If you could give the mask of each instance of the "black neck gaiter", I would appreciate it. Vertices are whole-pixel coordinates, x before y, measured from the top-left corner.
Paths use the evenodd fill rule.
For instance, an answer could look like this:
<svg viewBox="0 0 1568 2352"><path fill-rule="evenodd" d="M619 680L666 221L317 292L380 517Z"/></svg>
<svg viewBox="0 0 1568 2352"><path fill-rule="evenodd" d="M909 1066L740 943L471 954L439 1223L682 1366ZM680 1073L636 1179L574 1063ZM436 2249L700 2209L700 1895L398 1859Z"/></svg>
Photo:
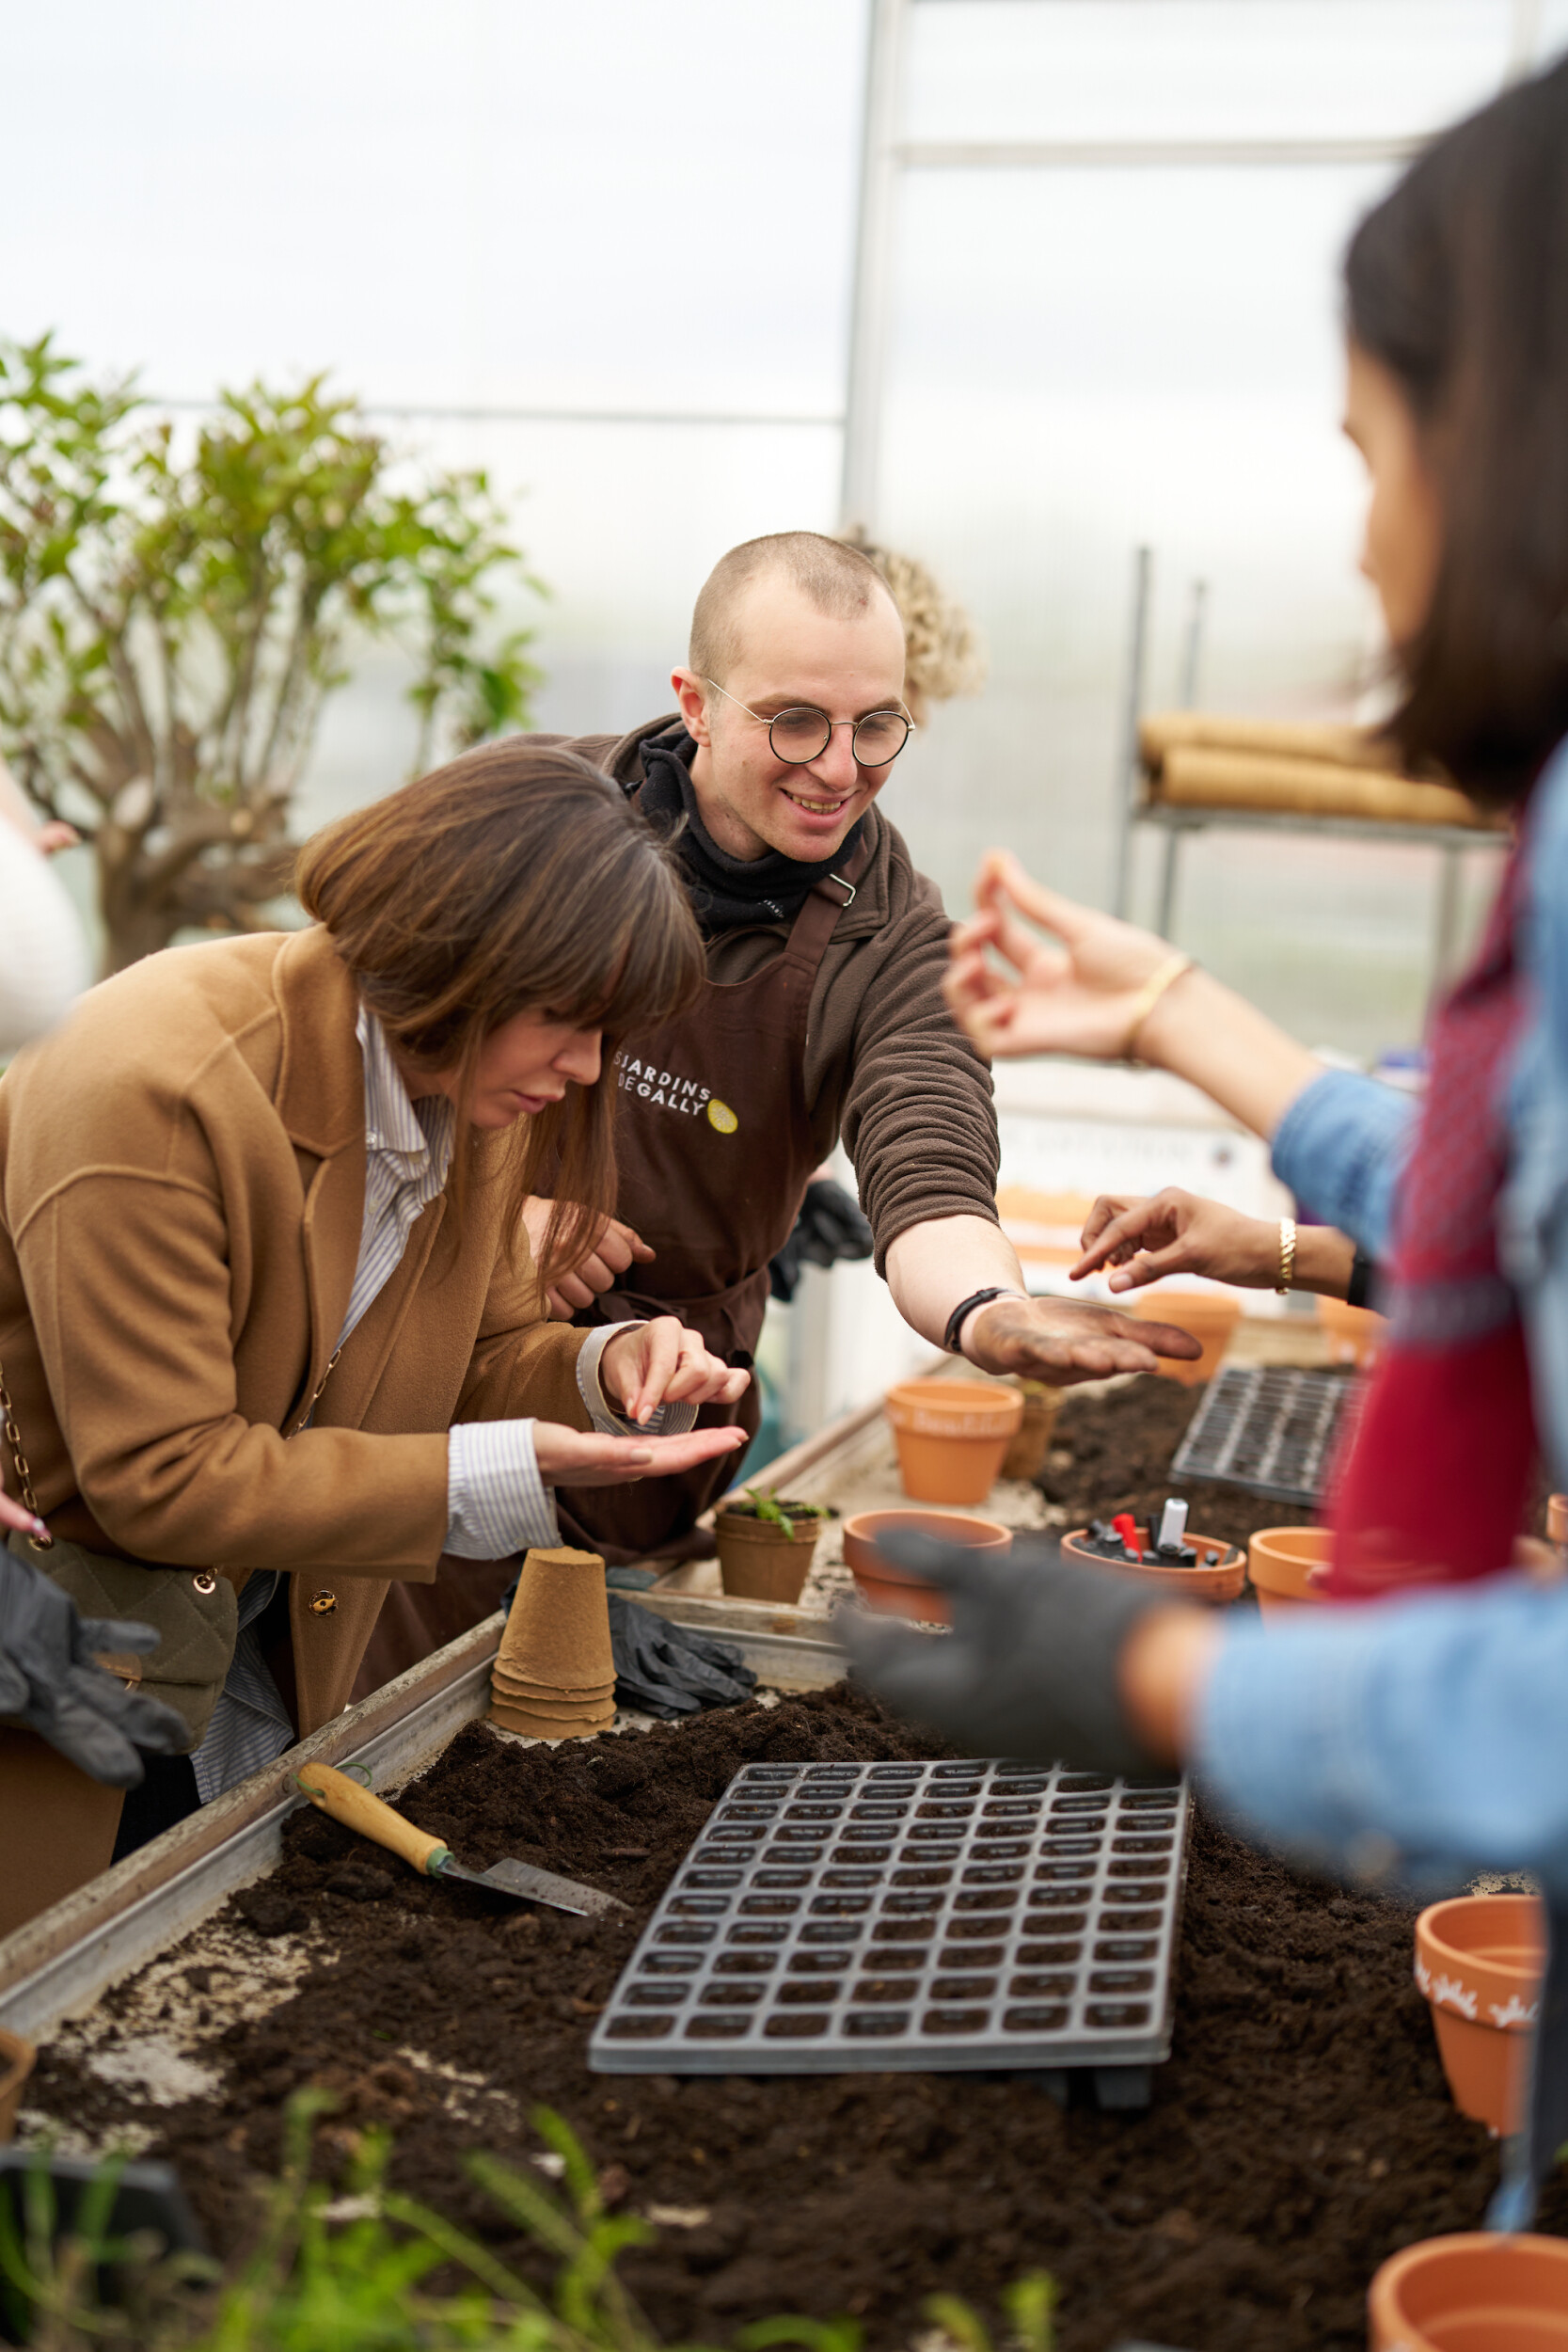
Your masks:
<svg viewBox="0 0 1568 2352"><path fill-rule="evenodd" d="M645 779L637 801L641 810L660 833L669 834L686 818L674 850L685 875L693 910L705 940L740 928L792 920L816 884L830 876L851 853L859 840L862 818L830 859L804 864L771 850L751 862L734 858L715 844L703 823L690 776L690 764L697 747L683 726L677 726L641 744Z"/></svg>

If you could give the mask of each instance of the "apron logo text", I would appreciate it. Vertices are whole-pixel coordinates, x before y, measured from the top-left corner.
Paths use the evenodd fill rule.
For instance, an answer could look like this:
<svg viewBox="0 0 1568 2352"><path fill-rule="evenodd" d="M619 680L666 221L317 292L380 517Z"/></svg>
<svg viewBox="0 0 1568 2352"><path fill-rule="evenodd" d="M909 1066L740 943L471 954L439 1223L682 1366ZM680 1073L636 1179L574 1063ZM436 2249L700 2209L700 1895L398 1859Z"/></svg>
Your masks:
<svg viewBox="0 0 1568 2352"><path fill-rule="evenodd" d="M698 1117L705 1114L711 1125L721 1134L736 1133L739 1122L732 1110L713 1096L710 1088L622 1052L615 1059L617 1087L652 1104L670 1108L684 1116Z"/></svg>

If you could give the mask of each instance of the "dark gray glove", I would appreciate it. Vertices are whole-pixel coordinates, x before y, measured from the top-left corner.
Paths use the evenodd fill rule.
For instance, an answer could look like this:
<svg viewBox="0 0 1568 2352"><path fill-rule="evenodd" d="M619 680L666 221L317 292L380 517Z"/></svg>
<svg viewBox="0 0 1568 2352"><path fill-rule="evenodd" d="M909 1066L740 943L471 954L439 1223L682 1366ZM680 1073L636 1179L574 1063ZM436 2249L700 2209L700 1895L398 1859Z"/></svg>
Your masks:
<svg viewBox="0 0 1568 2352"><path fill-rule="evenodd" d="M142 1623L80 1617L70 1597L40 1571L0 1545L0 1714L20 1720L96 1781L124 1788L137 1787L145 1776L138 1747L161 1754L177 1753L188 1744L187 1727L173 1709L123 1685L114 1675L93 1662L96 1653L148 1655L158 1647L158 1632Z"/></svg>
<svg viewBox="0 0 1568 2352"><path fill-rule="evenodd" d="M1052 1540L1020 1537L1007 1554L982 1553L906 1532L881 1536L878 1546L890 1561L928 1580L951 1597L954 1624L948 1635L919 1633L886 1618L844 1613L835 1621L858 1674L890 1708L933 1728L970 1754L1059 1761L1079 1769L1120 1774L1147 1773L1159 1768L1127 1724L1117 1684L1117 1662L1132 1625L1164 1599L1131 1577L1064 1563Z"/></svg>
<svg viewBox="0 0 1568 2352"><path fill-rule="evenodd" d="M611 1592L609 1604L617 1702L669 1720L705 1708L732 1704L752 1696L758 1677L743 1661L739 1649L697 1633Z"/></svg>
<svg viewBox="0 0 1568 2352"><path fill-rule="evenodd" d="M808 1263L826 1268L842 1260L856 1261L872 1257L874 1246L873 1231L853 1197L833 1180L818 1178L808 1184L796 1224L769 1267L771 1297L786 1302L793 1298L802 1264Z"/></svg>

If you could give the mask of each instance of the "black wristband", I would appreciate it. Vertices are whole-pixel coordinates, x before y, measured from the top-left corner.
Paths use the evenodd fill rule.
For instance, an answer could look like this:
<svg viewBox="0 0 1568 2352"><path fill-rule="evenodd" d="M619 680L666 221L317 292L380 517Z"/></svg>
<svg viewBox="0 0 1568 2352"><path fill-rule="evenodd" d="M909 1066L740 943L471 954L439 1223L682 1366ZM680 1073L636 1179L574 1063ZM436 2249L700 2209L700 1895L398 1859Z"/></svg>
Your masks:
<svg viewBox="0 0 1568 2352"><path fill-rule="evenodd" d="M959 1336L964 1320L977 1308L1000 1297L1017 1297L1022 1295L1006 1285L979 1290L966 1298L954 1309L947 1321L944 1331L943 1347L947 1353L960 1354Z"/></svg>
<svg viewBox="0 0 1568 2352"><path fill-rule="evenodd" d="M1371 1292L1378 1275L1377 1263L1357 1247L1354 1252L1346 1295L1346 1303L1353 1307L1366 1309L1372 1305Z"/></svg>

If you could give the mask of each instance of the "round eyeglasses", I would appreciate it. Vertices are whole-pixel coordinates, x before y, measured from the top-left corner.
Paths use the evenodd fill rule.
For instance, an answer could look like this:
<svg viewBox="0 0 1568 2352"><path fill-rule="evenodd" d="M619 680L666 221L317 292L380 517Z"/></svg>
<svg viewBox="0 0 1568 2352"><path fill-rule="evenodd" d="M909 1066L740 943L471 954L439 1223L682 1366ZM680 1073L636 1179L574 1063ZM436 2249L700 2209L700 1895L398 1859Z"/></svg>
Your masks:
<svg viewBox="0 0 1568 2352"><path fill-rule="evenodd" d="M853 755L858 765L871 769L885 766L900 754L914 724L901 710L873 711L858 721L832 722L823 711L806 707L785 709L769 719L753 711L711 678L704 681L768 729L773 755L788 765L807 765L826 753L836 726L850 727Z"/></svg>

